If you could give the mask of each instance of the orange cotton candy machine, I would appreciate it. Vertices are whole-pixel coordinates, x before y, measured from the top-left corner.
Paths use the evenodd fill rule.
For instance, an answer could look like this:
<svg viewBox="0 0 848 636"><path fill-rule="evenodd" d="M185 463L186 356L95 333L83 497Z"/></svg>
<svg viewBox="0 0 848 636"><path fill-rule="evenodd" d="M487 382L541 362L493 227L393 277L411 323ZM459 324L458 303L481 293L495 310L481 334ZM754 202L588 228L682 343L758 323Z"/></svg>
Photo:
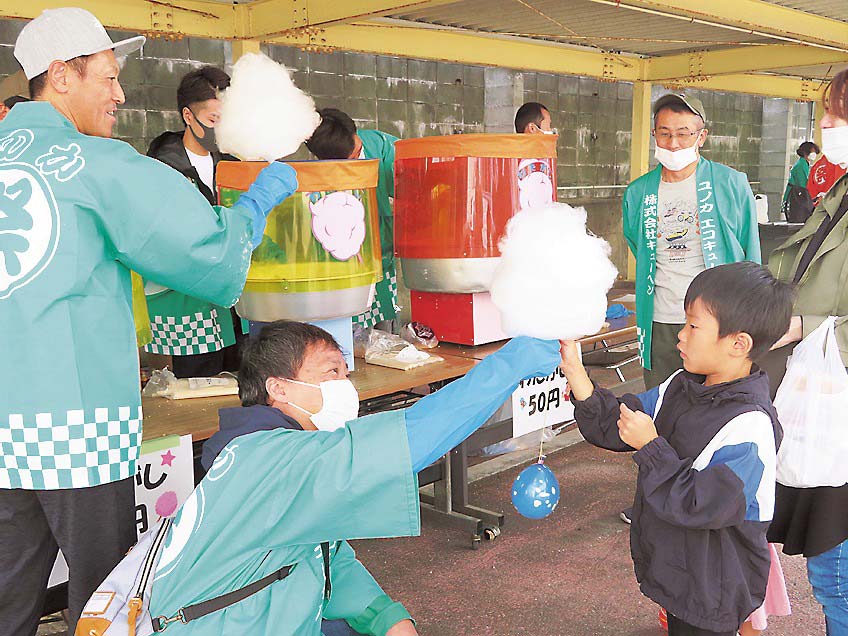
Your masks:
<svg viewBox="0 0 848 636"><path fill-rule="evenodd" d="M379 162L375 160L288 162L297 172L298 190L270 212L261 244L254 251L244 290L236 308L240 316L249 320L265 322L281 319L316 321L354 316L369 309L375 285L382 275L381 255L376 194ZM222 205L232 206L267 164L262 162L220 162L217 169L216 179Z"/></svg>
<svg viewBox="0 0 848 636"><path fill-rule="evenodd" d="M405 284L409 289L427 292L473 293L487 290L499 258L498 240L503 236L508 221L519 209L543 205L556 199L556 135L499 134L464 134L458 135L401 140L396 143L394 216L395 220L395 252L400 259Z"/></svg>

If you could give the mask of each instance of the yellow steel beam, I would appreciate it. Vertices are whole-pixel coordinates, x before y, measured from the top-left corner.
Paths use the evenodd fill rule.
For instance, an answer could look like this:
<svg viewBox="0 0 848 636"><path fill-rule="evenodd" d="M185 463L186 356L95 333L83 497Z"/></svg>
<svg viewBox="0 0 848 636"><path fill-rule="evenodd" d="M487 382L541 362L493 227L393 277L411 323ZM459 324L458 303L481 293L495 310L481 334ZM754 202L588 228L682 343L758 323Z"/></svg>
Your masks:
<svg viewBox="0 0 848 636"><path fill-rule="evenodd" d="M326 0L256 0L239 6L247 13L250 37L265 39L285 34L293 30L299 30L325 27L401 11L416 10L448 3L455 0L349 0L333 2Z"/></svg>
<svg viewBox="0 0 848 636"><path fill-rule="evenodd" d="M260 42L257 40L235 40L232 44L232 61L235 62L246 53L260 53Z"/></svg>
<svg viewBox="0 0 848 636"><path fill-rule="evenodd" d="M678 90L689 88L734 92L772 97L777 97L809 102L819 100L824 88L822 81L765 74L734 74L716 76L697 81L658 82L671 89Z"/></svg>
<svg viewBox="0 0 848 636"><path fill-rule="evenodd" d="M151 35L166 35L193 36L224 39L232 38L236 33L236 13L240 6L222 3L191 0L76 0L70 4L67 0L1 0L0 5L0 18L33 19L44 10L72 5L84 8L94 13L105 26L123 30L135 31Z"/></svg>
<svg viewBox="0 0 848 636"><path fill-rule="evenodd" d="M813 43L844 48L848 39L848 26L845 22L782 6L762 0L590 0L597 3L663 15L678 16L700 23L725 26L744 31L781 38L788 38L798 42Z"/></svg>
<svg viewBox="0 0 848 636"><path fill-rule="evenodd" d="M646 173L649 167L650 147L650 132L652 128L651 99L651 82L638 81L633 86L631 139L630 178L631 182ZM636 263L633 254L628 251L627 280L635 280Z"/></svg>
<svg viewBox="0 0 848 636"><path fill-rule="evenodd" d="M394 24L372 22L332 26L315 33L295 32L273 39L276 44L324 49L338 49L426 59L555 73L590 76L609 81L634 81L639 79L643 60L636 58L626 58L566 47L562 45L519 38L473 34L456 30L424 28Z"/></svg>
<svg viewBox="0 0 848 636"><path fill-rule="evenodd" d="M820 149L822 146L822 136L821 121L825 113L825 110L820 100L815 102L813 108L814 108L813 112L815 121L814 126L814 141Z"/></svg>
<svg viewBox="0 0 848 636"><path fill-rule="evenodd" d="M652 58L645 62L645 79L651 81L667 81L685 78L693 78L771 70L785 68L830 64L841 65L848 64L848 50L843 52L808 46L779 44L690 53Z"/></svg>

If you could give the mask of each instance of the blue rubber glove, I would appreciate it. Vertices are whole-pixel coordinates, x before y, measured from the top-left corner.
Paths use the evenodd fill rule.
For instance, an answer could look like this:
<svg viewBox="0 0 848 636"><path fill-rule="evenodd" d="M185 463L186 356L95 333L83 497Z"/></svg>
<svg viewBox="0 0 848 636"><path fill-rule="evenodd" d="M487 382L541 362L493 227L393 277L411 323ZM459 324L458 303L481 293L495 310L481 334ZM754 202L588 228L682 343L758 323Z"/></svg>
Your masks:
<svg viewBox="0 0 848 636"><path fill-rule="evenodd" d="M484 423L512 394L522 380L534 377L550 375L561 362L559 341L522 337L514 338L498 351L488 356L464 376L436 392L423 398L404 412L414 473L418 472L459 444Z"/></svg>
<svg viewBox="0 0 848 636"><path fill-rule="evenodd" d="M254 249L261 243L267 217L271 210L292 194L299 187L295 170L285 163L277 161L271 163L260 172L254 182L246 192L242 194L235 205L244 207L249 210L253 218L253 232L252 241Z"/></svg>

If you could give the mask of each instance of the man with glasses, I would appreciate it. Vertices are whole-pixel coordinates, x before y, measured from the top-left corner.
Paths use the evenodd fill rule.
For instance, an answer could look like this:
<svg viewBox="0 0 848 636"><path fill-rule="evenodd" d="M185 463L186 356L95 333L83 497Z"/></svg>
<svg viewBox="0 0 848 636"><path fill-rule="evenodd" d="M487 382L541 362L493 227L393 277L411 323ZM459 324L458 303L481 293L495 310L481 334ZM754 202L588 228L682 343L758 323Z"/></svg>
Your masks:
<svg viewBox="0 0 848 636"><path fill-rule="evenodd" d="M636 260L636 305L639 342L646 388L656 387L683 365L677 347L677 335L686 320L683 305L684 295L692 279L704 269L742 260L761 262L755 201L746 175L731 168L705 159L699 153L707 138L706 117L701 100L678 94L665 94L653 106L656 168L631 183L625 192L623 203L623 226L625 237Z"/></svg>

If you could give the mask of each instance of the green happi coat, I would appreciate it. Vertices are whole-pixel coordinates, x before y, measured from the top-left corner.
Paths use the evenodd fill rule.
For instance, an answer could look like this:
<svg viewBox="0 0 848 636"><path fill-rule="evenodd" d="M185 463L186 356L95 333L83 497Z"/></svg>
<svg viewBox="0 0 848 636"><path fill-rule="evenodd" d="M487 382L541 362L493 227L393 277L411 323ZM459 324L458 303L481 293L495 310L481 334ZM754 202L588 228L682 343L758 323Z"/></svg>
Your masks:
<svg viewBox="0 0 848 636"><path fill-rule="evenodd" d="M232 306L242 291L250 259L253 222L249 212L240 208L213 208L182 175L120 141L83 135L47 102L20 103L0 124L0 325L0 352L0 488L51 489L94 486L133 476L141 439L141 417L138 357L133 320L130 269L166 287L225 306Z"/></svg>
<svg viewBox="0 0 848 636"><path fill-rule="evenodd" d="M381 131L371 130L362 130L357 133L361 140L364 157L368 159L376 159L380 160L377 194L383 274L375 289L375 299L370 309L364 313L354 317L354 322L365 327L371 327L379 321L395 319L397 300L397 276L394 253L393 216L391 199L394 195L394 166L395 152L394 145L398 138Z"/></svg>
<svg viewBox="0 0 848 636"><path fill-rule="evenodd" d="M731 168L700 157L696 171L696 189L698 202L699 230L706 268L744 260L760 263L761 258L755 200L746 175ZM643 367L651 370L651 339L654 311L654 291L656 266L658 194L662 167L658 167L640 177L627 187L623 201L623 231L629 247L636 260L636 312L639 349Z"/></svg>
<svg viewBox="0 0 848 636"><path fill-rule="evenodd" d="M175 622L168 626L170 636L208 636L246 634L253 636L320 636L322 619L365 618L356 630L368 634L381 634L408 613L367 620L367 611L378 599L390 604L379 585L355 556L346 539L413 536L420 532L417 476L412 469L404 411L390 411L359 418L334 432L275 429L236 437L220 451L206 476L178 512L157 566L150 604L151 616L171 617L182 607L234 591L287 565L294 565L290 575L237 604L186 624ZM330 574L332 590L329 600L325 600L325 575L320 542L331 542Z"/></svg>

